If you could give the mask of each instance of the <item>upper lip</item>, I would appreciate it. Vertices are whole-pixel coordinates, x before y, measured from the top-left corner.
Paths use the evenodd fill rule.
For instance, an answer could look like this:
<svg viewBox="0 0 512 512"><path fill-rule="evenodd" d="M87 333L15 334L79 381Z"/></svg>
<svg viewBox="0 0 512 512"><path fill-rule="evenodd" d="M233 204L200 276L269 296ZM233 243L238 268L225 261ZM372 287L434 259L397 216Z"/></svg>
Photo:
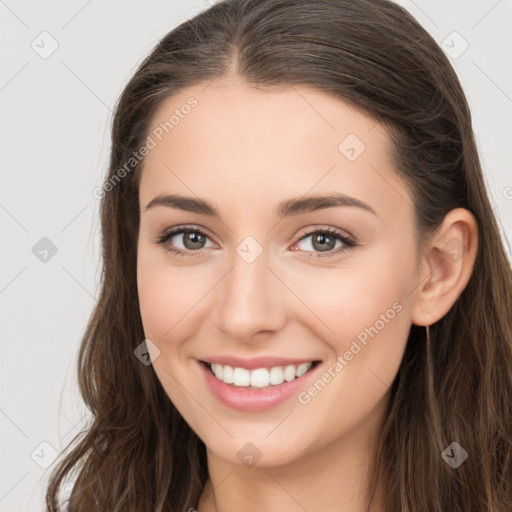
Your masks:
<svg viewBox="0 0 512 512"><path fill-rule="evenodd" d="M267 356L262 356L250 359L246 359L236 356L211 356L200 360L207 363L215 363L223 365L228 365L234 367L239 367L251 370L261 368L266 368L278 366L298 365L300 364L318 361L318 359L310 358L312 359L296 358L286 358Z"/></svg>

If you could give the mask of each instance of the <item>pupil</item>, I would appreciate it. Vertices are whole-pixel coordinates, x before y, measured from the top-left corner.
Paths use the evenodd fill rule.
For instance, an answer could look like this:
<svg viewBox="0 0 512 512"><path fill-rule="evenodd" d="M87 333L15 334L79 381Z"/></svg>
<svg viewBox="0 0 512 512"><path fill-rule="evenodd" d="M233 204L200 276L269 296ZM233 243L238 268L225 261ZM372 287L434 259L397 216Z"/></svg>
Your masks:
<svg viewBox="0 0 512 512"><path fill-rule="evenodd" d="M199 248L201 248L201 241L202 235L196 232L189 232L191 233L186 233L185 236L186 241L190 241L191 242L193 247L191 248L198 248L193 245L195 244L199 244Z"/></svg>
<svg viewBox="0 0 512 512"><path fill-rule="evenodd" d="M321 251L326 251L331 249L334 248L335 242L334 238L328 235L320 234L315 237L314 236L314 240L321 240L319 247ZM326 240L330 241L331 243L326 242Z"/></svg>

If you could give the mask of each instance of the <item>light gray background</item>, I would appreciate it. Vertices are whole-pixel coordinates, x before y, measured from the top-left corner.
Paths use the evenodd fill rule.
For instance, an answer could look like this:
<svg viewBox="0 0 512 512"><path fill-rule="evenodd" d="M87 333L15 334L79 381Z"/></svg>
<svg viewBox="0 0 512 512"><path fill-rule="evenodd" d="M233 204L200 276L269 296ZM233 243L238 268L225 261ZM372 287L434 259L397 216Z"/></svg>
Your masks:
<svg viewBox="0 0 512 512"><path fill-rule="evenodd" d="M113 105L136 67L160 38L181 22L209 6L206 0L129 1L113 0L74 0L66 2L0 1L0 18L3 55L0 79L2 162L0 213L2 232L2 270L0 281L2 316L1 398L0 417L1 438L0 511L44 511L43 492L50 469L43 468L53 461L52 447L59 452L89 419L76 388L75 365L79 344L98 292L99 260L99 202L92 193L106 170L110 145L110 126ZM405 0L398 2L409 10L443 47L452 60L466 92L473 115L473 122L491 198L505 238L512 240L512 197L511 146L512 76L509 56L511 45L511 0L476 1ZM45 236L57 247L57 253L43 262L33 253L33 247ZM39 56L50 49L54 39L59 47L47 59Z"/></svg>

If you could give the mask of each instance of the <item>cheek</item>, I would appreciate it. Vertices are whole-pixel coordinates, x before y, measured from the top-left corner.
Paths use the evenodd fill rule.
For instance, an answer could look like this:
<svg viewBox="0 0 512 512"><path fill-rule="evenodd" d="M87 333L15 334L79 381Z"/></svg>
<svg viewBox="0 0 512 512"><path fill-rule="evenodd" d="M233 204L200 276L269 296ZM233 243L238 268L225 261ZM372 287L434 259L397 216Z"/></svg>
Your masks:
<svg viewBox="0 0 512 512"><path fill-rule="evenodd" d="M310 320L310 328L340 353L348 349L346 343L357 337L363 341L368 328L376 324L380 332L397 322L397 316L403 316L410 299L411 285L414 262L405 260L391 251L385 254L381 251L367 257L356 265L341 266L337 269L315 269L307 274L298 272L289 276L294 284L294 291L308 307L312 314L307 315Z"/></svg>
<svg viewBox="0 0 512 512"><path fill-rule="evenodd" d="M145 336L158 346L159 354L153 361L153 369L169 397L182 414L189 414L190 404L188 395L180 384L191 377L187 374L188 369L183 365L182 350L193 331L193 321L199 299L207 290L199 290L191 268L173 268L165 261L159 261L161 255L142 249L138 254L137 281L140 310Z"/></svg>
<svg viewBox="0 0 512 512"><path fill-rule="evenodd" d="M172 325L174 308L170 305L175 303L172 296L176 293L175 288L170 286L169 280L159 270L155 265L149 264L145 265L143 260L138 263L138 274L137 281L139 301L141 315L145 333L148 338L160 339L164 334Z"/></svg>
<svg viewBox="0 0 512 512"><path fill-rule="evenodd" d="M317 272L314 279L297 280L297 294L308 299L307 304L315 315L307 315L308 329L316 333L332 350L325 373L315 389L305 390L304 402L316 401L321 411L332 411L342 422L347 414L358 415L375 405L391 385L402 359L410 327L412 299L410 293L414 270L414 261L389 251L372 257L366 264L342 268L335 272ZM322 391L325 387L330 389L326 392Z"/></svg>
<svg viewBox="0 0 512 512"><path fill-rule="evenodd" d="M140 310L145 333L148 338L153 338L160 343L169 338L178 324L180 320L198 299L199 290L197 288L197 282L188 270L179 268L173 269L160 258L159 254L151 254L147 251L142 250L138 255L137 274L137 282Z"/></svg>

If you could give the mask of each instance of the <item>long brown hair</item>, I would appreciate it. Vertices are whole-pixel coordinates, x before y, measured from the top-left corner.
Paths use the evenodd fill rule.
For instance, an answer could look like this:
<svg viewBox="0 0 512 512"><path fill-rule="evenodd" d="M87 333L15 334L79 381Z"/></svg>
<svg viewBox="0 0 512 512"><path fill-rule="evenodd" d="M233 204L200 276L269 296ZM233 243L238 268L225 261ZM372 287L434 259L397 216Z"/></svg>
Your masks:
<svg viewBox="0 0 512 512"><path fill-rule="evenodd" d="M424 327L412 326L401 366L391 388L391 399L369 480L372 491L381 480L386 482L386 512L511 512L512 499L512 272L487 194L471 123L471 114L457 75L437 43L404 8L386 0L223 0L179 26L166 35L139 67L119 98L113 122L110 166L101 201L102 275L100 295L83 338L78 358L78 377L81 394L94 420L70 442L51 475L46 496L48 511L60 511L59 490L66 479L75 479L66 509L71 512L110 511L184 511L196 506L207 478L206 449L166 395L151 365L140 364L133 351L144 339L136 285L137 240L139 220L138 183L143 161L120 177L119 171L146 141L153 116L163 100L189 86L236 74L258 88L305 84L333 94L382 123L391 137L396 172L404 179L413 195L417 233L420 241L432 234L449 211L460 206L472 212L478 222L479 244L475 265L469 282L449 312L430 329L431 343L426 343ZM446 463L440 452L456 441L468 452L468 458L455 470Z"/></svg>

